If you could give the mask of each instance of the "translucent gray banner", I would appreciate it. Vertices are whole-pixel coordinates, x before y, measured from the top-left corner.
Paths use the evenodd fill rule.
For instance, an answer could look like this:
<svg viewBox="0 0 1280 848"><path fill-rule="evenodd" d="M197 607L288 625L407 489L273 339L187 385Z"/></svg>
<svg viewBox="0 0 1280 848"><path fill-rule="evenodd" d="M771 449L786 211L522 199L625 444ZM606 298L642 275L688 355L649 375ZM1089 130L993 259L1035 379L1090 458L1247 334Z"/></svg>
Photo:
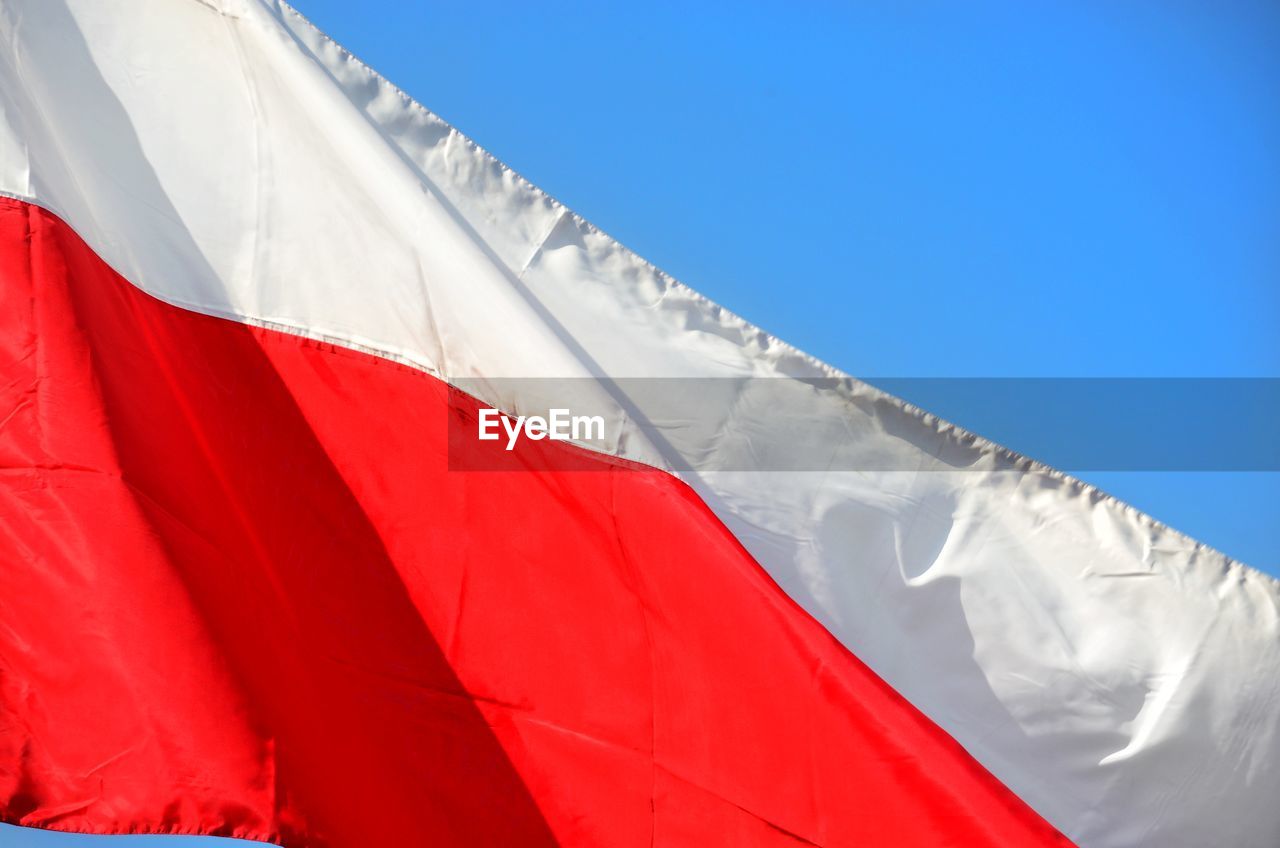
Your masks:
<svg viewBox="0 0 1280 848"><path fill-rule="evenodd" d="M995 448L984 440L1065 471L1280 471L1280 378L946 378L794 379L742 377L738 378L505 379L453 380L455 387L480 401L470 413L450 416L450 467L459 471L510 467L501 455L518 453L523 445L561 441L677 470L754 471L938 471L1015 469L1023 464L1018 457ZM459 395L460 407L471 400Z"/></svg>

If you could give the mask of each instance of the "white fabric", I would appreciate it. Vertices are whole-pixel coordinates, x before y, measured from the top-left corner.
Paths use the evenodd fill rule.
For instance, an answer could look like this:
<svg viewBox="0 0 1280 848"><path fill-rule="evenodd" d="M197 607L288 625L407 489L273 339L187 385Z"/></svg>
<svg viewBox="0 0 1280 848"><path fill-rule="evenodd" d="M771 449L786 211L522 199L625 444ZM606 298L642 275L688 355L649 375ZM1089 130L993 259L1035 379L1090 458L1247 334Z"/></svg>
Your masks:
<svg viewBox="0 0 1280 848"><path fill-rule="evenodd" d="M639 415L659 424L661 445L630 429L610 449L659 466L678 453L696 469L685 476L777 581L836 636L1062 831L1087 846L1280 845L1280 593L1277 584L1074 480L1013 456L850 379L832 387L789 381L785 406L746 377L842 377L665 276L529 184L336 46L284 4L241 0L0 0L0 190L43 205L65 218L112 266L139 287L173 304L366 349L458 382L514 412L537 412L549 400L496 377L681 376L744 378L723 404L696 404L701 420L682 420L680 398L601 396L619 427ZM917 471L742 471L767 454L771 467L852 468L854 455ZM797 442L798 425L827 427L839 439Z"/></svg>

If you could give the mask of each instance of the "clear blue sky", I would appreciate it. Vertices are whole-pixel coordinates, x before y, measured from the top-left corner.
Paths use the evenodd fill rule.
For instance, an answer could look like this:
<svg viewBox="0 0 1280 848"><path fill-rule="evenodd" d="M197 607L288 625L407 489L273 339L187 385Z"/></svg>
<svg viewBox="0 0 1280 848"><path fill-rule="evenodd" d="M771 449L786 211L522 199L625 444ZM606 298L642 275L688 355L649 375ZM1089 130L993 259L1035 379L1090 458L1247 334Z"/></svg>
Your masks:
<svg viewBox="0 0 1280 848"><path fill-rule="evenodd" d="M539 185L652 261L757 324L847 371L861 376L1171 377L1280 376L1280 5L1270 1L1210 3L1161 0L1016 3L634 3L467 3L295 0L303 13L416 98ZM1106 473L1080 475L1168 523L1250 564L1280 575L1280 473ZM1026 408L994 421L979 399L939 411L1038 456L1052 452L1054 435ZM105 840L0 830L0 845L76 848ZM110 838L111 846L146 846L174 839Z"/></svg>

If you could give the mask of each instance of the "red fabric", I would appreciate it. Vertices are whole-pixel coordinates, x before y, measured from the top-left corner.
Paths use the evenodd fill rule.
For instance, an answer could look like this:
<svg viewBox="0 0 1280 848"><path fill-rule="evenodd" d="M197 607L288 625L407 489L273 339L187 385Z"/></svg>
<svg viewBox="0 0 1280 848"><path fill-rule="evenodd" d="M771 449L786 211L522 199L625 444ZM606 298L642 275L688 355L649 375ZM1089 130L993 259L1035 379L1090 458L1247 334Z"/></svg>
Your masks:
<svg viewBox="0 0 1280 848"><path fill-rule="evenodd" d="M850 654L778 589L691 491L668 474L616 464L597 474L571 470L610 461L560 445L523 441L518 472L447 471L448 416L474 416L474 404L433 378L383 359L185 311L156 301L116 276L59 220L34 206L0 200L0 819L14 823L76 831L205 833L328 846L978 845L1064 844L1064 840Z"/></svg>

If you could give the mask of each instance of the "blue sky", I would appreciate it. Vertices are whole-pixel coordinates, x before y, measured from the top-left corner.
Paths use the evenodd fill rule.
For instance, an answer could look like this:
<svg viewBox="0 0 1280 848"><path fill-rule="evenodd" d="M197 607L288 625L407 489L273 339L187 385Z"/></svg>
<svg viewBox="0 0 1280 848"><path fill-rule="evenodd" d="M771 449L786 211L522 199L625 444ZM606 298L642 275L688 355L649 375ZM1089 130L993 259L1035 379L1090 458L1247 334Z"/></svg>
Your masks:
<svg viewBox="0 0 1280 848"><path fill-rule="evenodd" d="M527 177L666 270L773 333L855 375L870 377L1280 377L1280 62L1280 6L1272 2L1191 3L1180 0L943 4L782 2L601 4L595 3L411 3L386 0L295 0L300 11L415 97ZM1280 473L1107 472L1079 475L1172 525L1250 564L1280 575ZM1049 455L1058 436L1029 409L947 398L943 414L1034 455ZM108 840L0 830L0 845L75 848ZM110 837L109 846L145 846L176 839Z"/></svg>
<svg viewBox="0 0 1280 848"><path fill-rule="evenodd" d="M517 170L653 262L764 328L854 375L869 377L1159 377L1280 376L1280 108L1280 7L1273 3L1125 2L910 4L886 2L833 3L455 4L298 0L303 13L407 91ZM1250 564L1280 574L1280 473L1080 473L1165 522ZM937 411L1033 455L1052 455L1055 431L1029 407L996 419L979 397Z"/></svg>

